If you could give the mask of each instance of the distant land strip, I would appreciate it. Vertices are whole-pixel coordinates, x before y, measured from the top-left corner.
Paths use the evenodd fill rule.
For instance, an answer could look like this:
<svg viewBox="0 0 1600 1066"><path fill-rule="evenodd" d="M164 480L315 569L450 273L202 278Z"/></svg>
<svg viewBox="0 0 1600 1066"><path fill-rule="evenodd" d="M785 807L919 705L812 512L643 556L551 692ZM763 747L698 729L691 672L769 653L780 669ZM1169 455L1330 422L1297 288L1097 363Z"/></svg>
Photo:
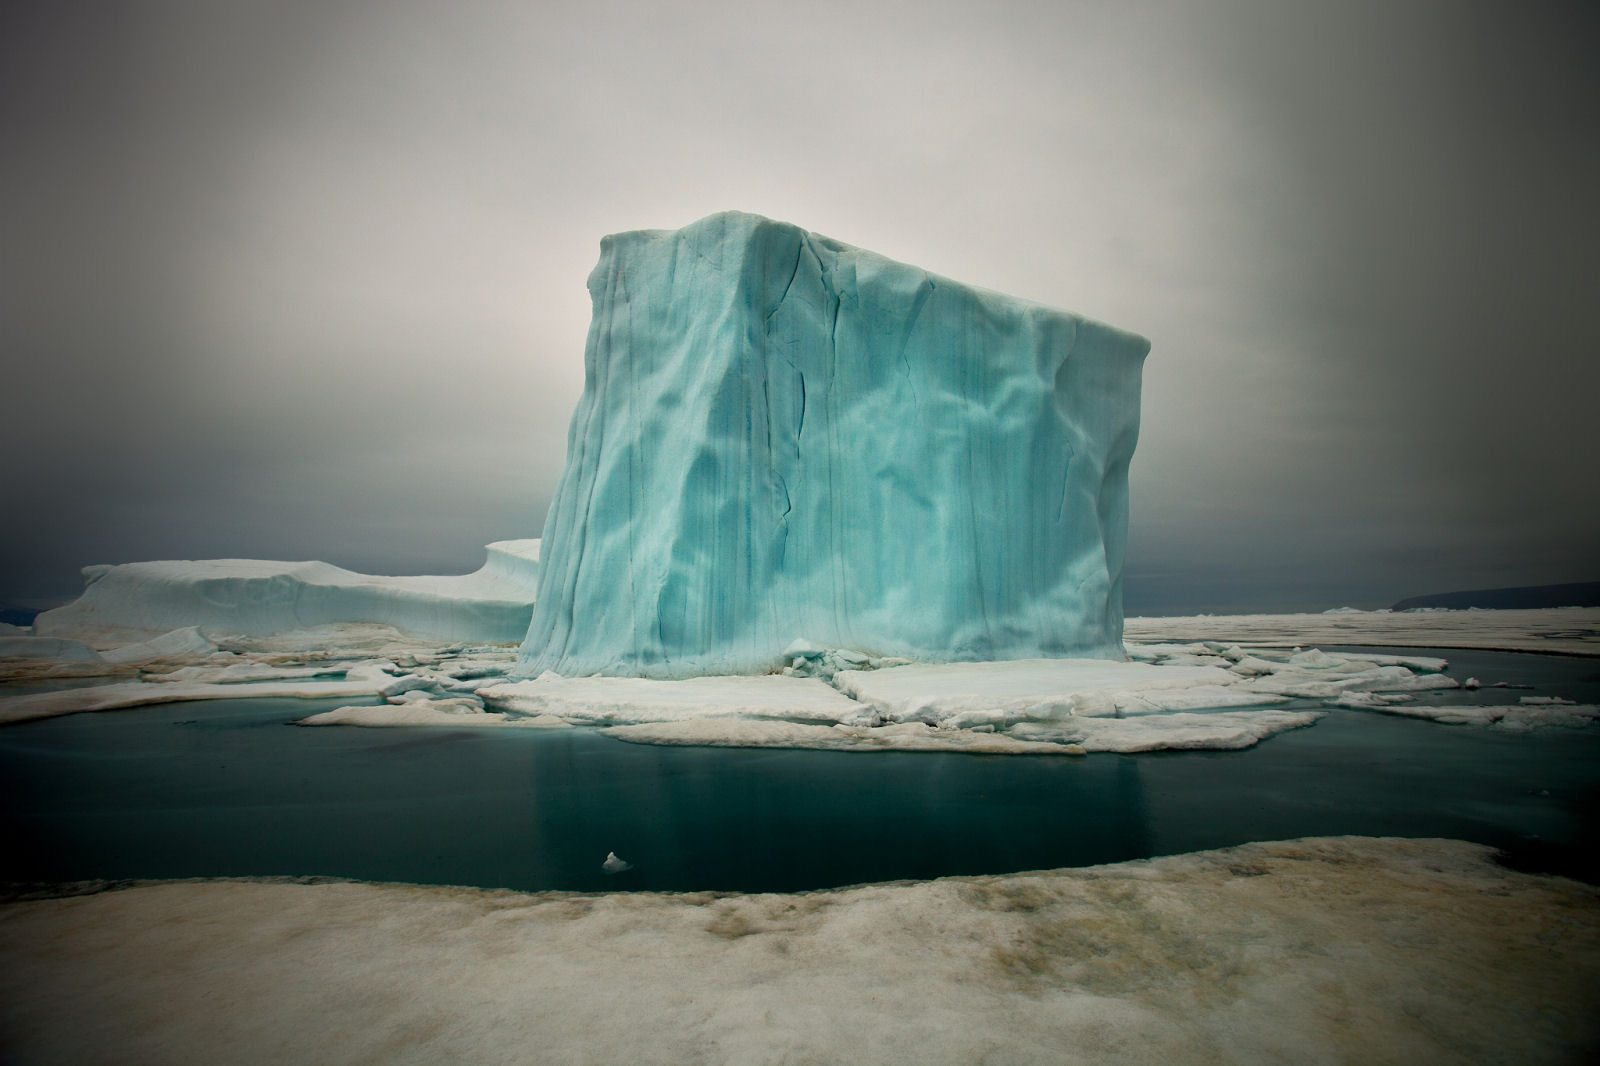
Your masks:
<svg viewBox="0 0 1600 1066"><path fill-rule="evenodd" d="M1397 611L1420 608L1474 609L1531 609L1600 606L1600 582L1578 582L1572 583L1441 593L1408 598L1395 603L1391 609Z"/></svg>

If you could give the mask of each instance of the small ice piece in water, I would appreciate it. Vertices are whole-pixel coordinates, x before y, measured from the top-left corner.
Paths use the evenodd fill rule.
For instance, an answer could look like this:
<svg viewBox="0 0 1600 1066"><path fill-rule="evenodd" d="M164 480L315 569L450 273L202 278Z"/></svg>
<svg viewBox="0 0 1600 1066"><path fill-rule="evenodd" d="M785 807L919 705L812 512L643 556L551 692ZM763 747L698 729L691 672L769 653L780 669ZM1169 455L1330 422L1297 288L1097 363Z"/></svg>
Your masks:
<svg viewBox="0 0 1600 1066"><path fill-rule="evenodd" d="M1468 690L1475 690L1481 687L1481 682L1475 677L1469 677L1463 682L1462 687Z"/></svg>
<svg viewBox="0 0 1600 1066"><path fill-rule="evenodd" d="M632 868L632 864L621 859L613 852L609 852L601 867L606 874L615 874L623 872Z"/></svg>

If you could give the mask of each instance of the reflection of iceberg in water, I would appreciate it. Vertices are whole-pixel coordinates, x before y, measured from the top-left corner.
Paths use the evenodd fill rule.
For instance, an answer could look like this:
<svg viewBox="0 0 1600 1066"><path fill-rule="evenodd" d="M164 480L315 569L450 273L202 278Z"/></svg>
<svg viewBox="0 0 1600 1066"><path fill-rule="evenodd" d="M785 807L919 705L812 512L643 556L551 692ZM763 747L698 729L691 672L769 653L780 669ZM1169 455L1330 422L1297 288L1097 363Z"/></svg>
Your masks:
<svg viewBox="0 0 1600 1066"><path fill-rule="evenodd" d="M571 731L528 746L552 758L528 776L534 794L525 815L533 825L523 838L537 843L528 854L553 865L529 876L543 888L599 887L556 868L570 854L593 876L592 841L630 842L629 888L647 891L804 891L827 886L1101 864L1145 857L1150 853L1142 770L1136 757L1104 756L1077 760L883 752L871 758L840 752L621 745ZM574 754L565 775L554 772L563 750Z"/></svg>
<svg viewBox="0 0 1600 1066"><path fill-rule="evenodd" d="M1153 850L1155 834L1150 818L1146 784L1141 773L1142 760L1129 755L1118 755L1116 761L1112 802L1118 814L1113 825L1122 835L1117 844L1130 857L1151 857L1158 853Z"/></svg>
<svg viewBox="0 0 1600 1066"><path fill-rule="evenodd" d="M632 864L621 859L613 852L609 852L601 868L608 874L616 874L632 869Z"/></svg>

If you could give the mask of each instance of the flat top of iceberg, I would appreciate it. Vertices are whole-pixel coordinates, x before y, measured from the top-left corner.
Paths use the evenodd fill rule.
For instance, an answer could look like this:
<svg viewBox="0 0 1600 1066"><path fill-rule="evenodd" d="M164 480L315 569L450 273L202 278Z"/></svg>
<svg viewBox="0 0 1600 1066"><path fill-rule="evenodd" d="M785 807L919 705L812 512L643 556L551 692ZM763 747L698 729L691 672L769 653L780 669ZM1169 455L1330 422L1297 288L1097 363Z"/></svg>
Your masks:
<svg viewBox="0 0 1600 1066"><path fill-rule="evenodd" d="M988 302L1011 305L1044 314L1063 316L1082 323L1091 323L1108 331L1142 343L1147 350L1150 342L1141 335L1088 316L1051 305L961 281L895 260L881 254L804 228L796 224L745 211L729 210L711 214L678 229L642 229L622 231L606 235L601 242L602 253L612 245L638 241L669 241L699 230L730 229L753 231L769 228L802 234L815 245L836 253L845 253L868 261L887 270L911 271L937 285L973 293Z"/></svg>

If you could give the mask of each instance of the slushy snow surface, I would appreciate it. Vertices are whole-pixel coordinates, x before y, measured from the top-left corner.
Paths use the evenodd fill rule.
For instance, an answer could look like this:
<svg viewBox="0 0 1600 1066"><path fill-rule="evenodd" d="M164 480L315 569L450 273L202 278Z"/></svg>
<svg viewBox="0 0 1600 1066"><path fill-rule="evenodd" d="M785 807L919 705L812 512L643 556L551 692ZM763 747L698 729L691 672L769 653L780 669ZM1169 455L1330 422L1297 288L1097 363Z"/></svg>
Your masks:
<svg viewBox="0 0 1600 1066"><path fill-rule="evenodd" d="M589 283L594 311L586 351L586 385L570 427L566 466L547 521L539 594L518 672L672 677L766 672L797 636L822 646L935 662L1073 656L1122 658L1121 584L1127 527L1127 471L1137 435L1144 339L1082 317L973 288L785 224L748 214L724 212L677 231L638 231L606 237Z"/></svg>
<svg viewBox="0 0 1600 1066"><path fill-rule="evenodd" d="M917 1064L1087 1064L1580 1063L1600 1038L1600 894L1593 886L1506 869L1486 846L1439 840L1327 838L1264 843L1110 866L764 895L701 893L526 894L440 886L225 881L168 883L0 906L0 1040L19 1063L285 1064L782 1063Z"/></svg>
<svg viewBox="0 0 1600 1066"><path fill-rule="evenodd" d="M259 635L330 624L383 623L408 634L446 640L509 642L522 639L530 619L538 569L539 540L492 542L483 568L468 575L395 577L359 574L322 562L281 562L261 560L156 561L84 568L86 589L75 602L39 615L34 624L35 637L73 638L92 643L160 633L184 627L200 627L205 633Z"/></svg>

